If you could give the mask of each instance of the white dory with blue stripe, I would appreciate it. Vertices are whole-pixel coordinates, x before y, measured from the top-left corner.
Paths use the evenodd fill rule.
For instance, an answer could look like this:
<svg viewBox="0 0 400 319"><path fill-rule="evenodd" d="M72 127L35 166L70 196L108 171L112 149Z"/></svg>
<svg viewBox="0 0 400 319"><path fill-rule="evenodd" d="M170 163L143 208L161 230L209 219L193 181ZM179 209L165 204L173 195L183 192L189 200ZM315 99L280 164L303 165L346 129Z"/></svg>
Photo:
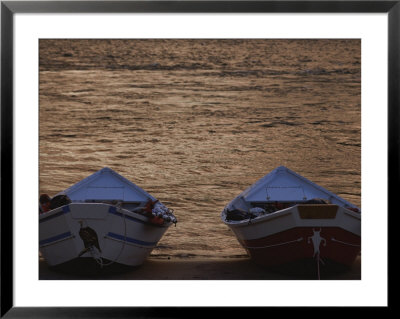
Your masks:
<svg viewBox="0 0 400 319"><path fill-rule="evenodd" d="M142 264L165 233L169 226L177 222L173 212L151 195L111 169L106 167L98 171L55 196L68 198L68 201L59 206L39 215L39 243L40 251L49 266L65 265L82 261L94 262L101 267L113 264L118 264L128 266L137 266Z"/></svg>

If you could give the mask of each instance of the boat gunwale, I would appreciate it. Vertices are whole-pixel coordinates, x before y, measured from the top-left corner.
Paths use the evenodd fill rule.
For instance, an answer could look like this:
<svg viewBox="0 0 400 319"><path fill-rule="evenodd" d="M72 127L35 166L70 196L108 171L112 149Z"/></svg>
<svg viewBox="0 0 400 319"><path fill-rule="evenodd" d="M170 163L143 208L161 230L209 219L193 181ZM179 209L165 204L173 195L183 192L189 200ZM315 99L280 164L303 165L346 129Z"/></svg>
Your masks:
<svg viewBox="0 0 400 319"><path fill-rule="evenodd" d="M70 210L69 206L85 205L109 206L107 214L112 214L122 218L127 217L129 219L143 224L160 228L165 227L167 228L172 225L173 221L166 221L162 224L157 224L150 222L150 218L139 213L130 211L124 208L111 204L98 202L94 203L80 202L74 202L58 207L50 211L43 213L39 215L39 223L42 223L54 218L56 218L69 212ZM115 208L115 212L111 212L110 208ZM74 219L80 219L76 218L72 217ZM90 219L96 219L95 217ZM175 215L171 214L175 217L176 219Z"/></svg>
<svg viewBox="0 0 400 319"><path fill-rule="evenodd" d="M274 219L283 217L287 215L299 213L298 206L304 205L304 203L300 203L293 206L276 211L272 213L267 213L253 218L249 218L237 221L226 221L226 208L222 211L221 215L221 219L226 225L234 227L244 227L252 224L256 224L269 221ZM338 207L338 211L343 208L343 213L357 219L361 220L361 214L348 209L340 205L332 204ZM318 219L318 218L314 221L323 220L327 220L323 218ZM331 220L336 220L336 216L335 218Z"/></svg>

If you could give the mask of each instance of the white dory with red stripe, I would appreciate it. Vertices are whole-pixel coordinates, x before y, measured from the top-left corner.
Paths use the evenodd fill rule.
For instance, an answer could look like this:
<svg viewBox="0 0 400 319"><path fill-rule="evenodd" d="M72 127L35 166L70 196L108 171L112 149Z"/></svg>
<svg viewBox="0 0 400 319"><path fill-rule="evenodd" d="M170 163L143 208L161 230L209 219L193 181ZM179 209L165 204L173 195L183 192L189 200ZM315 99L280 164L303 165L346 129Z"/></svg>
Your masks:
<svg viewBox="0 0 400 319"><path fill-rule="evenodd" d="M137 266L143 263L171 224L176 223L176 218L171 210L166 207L145 191L111 169L106 167L79 182L62 192L56 195L53 199L59 198L58 205L49 211L39 215L39 250L49 266L67 265L77 265L76 262L86 261L96 265L101 268L113 264L128 266Z"/></svg>
<svg viewBox="0 0 400 319"><path fill-rule="evenodd" d="M307 268L315 269L318 265L318 275L320 268L320 262L324 270L339 269L345 269L353 264L361 249L361 216L360 209L354 205L283 166L280 166L262 178L231 201L224 209L221 215L222 220L234 233L240 243L256 263L279 268L290 269L296 268L300 271Z"/></svg>

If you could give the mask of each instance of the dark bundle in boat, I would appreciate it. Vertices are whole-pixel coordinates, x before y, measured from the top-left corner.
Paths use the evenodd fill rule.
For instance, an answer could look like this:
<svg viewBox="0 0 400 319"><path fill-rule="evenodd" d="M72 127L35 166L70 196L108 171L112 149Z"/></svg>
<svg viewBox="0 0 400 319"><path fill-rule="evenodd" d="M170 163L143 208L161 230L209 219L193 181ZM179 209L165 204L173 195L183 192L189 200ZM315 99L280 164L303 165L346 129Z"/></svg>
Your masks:
<svg viewBox="0 0 400 319"><path fill-rule="evenodd" d="M229 221L238 221L251 218L253 217L252 214L249 213L245 211L239 209L235 209L233 210L227 210L226 219Z"/></svg>
<svg viewBox="0 0 400 319"><path fill-rule="evenodd" d="M329 204L331 203L327 200L322 198L315 198L308 200L303 203L305 204Z"/></svg>
<svg viewBox="0 0 400 319"><path fill-rule="evenodd" d="M51 210L62 206L70 204L71 202L70 198L66 195L57 195L51 199L50 204L50 208Z"/></svg>

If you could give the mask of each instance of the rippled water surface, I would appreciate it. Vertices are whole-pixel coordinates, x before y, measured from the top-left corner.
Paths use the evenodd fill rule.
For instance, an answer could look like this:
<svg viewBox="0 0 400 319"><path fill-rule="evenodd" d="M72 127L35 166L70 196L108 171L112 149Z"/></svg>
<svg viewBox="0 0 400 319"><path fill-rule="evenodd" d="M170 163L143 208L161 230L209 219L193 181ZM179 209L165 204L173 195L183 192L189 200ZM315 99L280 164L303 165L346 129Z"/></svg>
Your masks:
<svg viewBox="0 0 400 319"><path fill-rule="evenodd" d="M361 41L355 40L157 40L40 40L40 192L53 195L106 166L110 167L159 199L174 211L178 219L177 227L171 226L151 255L158 256L188 256L225 257L246 255L233 234L220 220L220 212L226 204L243 190L278 166L284 165L360 207L361 199Z"/></svg>

